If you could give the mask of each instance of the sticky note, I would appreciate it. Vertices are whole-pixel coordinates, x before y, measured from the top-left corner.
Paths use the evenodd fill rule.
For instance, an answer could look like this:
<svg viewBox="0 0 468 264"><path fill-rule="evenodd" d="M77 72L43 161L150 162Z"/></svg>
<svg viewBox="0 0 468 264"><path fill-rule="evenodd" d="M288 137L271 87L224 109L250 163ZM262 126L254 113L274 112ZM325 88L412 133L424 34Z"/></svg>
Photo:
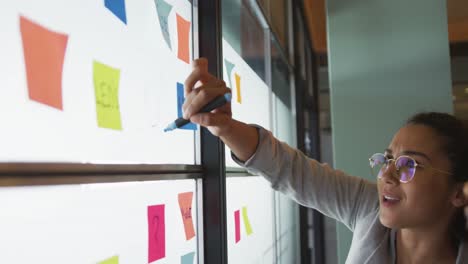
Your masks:
<svg viewBox="0 0 468 264"><path fill-rule="evenodd" d="M95 60L93 65L94 77L94 82L96 105L97 119L99 127L117 130L122 130L119 99L119 90L120 70L96 61Z"/></svg>
<svg viewBox="0 0 468 264"><path fill-rule="evenodd" d="M178 43L178 58L183 61L187 63L190 63L190 52L189 45L190 33L190 29L191 23L183 18L178 14L176 15L177 19L177 23Z"/></svg>
<svg viewBox="0 0 468 264"><path fill-rule="evenodd" d="M183 116L182 108L182 104L183 106L185 100L184 93L184 85L181 83L177 83L177 112L178 118ZM180 128L180 129L191 130L197 130L197 125L193 123L189 123Z"/></svg>
<svg viewBox="0 0 468 264"><path fill-rule="evenodd" d="M184 193L180 193L178 196L178 201L181 212L186 238L187 241L196 236L195 235L194 226L192 216L192 206L193 192L186 192Z"/></svg>
<svg viewBox="0 0 468 264"><path fill-rule="evenodd" d="M162 34L165 41L169 47L171 49L172 49L170 37L169 27L168 20L169 15L172 9L172 6L165 1L163 0L155 0L156 7L158 15L159 22Z"/></svg>
<svg viewBox="0 0 468 264"><path fill-rule="evenodd" d="M98 262L98 264L118 264L119 262L119 258L118 256L114 256L110 258L102 261Z"/></svg>
<svg viewBox="0 0 468 264"><path fill-rule="evenodd" d="M235 66L235 65L226 59L224 60L227 72L227 74L229 82L229 86L230 88L234 87L232 85L231 77L233 69Z"/></svg>
<svg viewBox="0 0 468 264"><path fill-rule="evenodd" d="M239 242L241 238L240 229L240 215L239 210L237 210L234 212L235 228L235 243L237 243Z"/></svg>
<svg viewBox="0 0 468 264"><path fill-rule="evenodd" d="M181 264L193 264L194 262L194 260L195 252L190 252L192 253L189 253L185 255L181 256Z"/></svg>
<svg viewBox="0 0 468 264"><path fill-rule="evenodd" d="M148 206L147 210L148 222L148 263L158 260L165 257L166 250L165 231L165 204L158 205Z"/></svg>
<svg viewBox="0 0 468 264"><path fill-rule="evenodd" d="M236 72L235 74L236 88L236 92L237 96L236 98L238 103L242 103L241 88L241 78Z"/></svg>
<svg viewBox="0 0 468 264"><path fill-rule="evenodd" d="M28 91L29 99L63 111L62 86L62 79L64 60L68 39L67 35L52 31L32 21L25 17L20 16L20 26L26 70Z"/></svg>
<svg viewBox="0 0 468 264"><path fill-rule="evenodd" d="M243 206L245 207L242 207L242 214L243 220L247 235L251 235L253 233L249 219L247 213L247 207Z"/></svg>
<svg viewBox="0 0 468 264"><path fill-rule="evenodd" d="M125 24L127 24L125 1L126 0L105 0L105 7L110 10L113 14Z"/></svg>

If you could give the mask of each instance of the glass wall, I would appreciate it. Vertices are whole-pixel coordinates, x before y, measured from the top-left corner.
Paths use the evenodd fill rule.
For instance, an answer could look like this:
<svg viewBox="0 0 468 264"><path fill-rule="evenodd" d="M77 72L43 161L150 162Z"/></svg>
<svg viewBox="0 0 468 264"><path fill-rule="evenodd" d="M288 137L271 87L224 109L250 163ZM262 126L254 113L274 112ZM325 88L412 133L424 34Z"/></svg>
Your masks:
<svg viewBox="0 0 468 264"><path fill-rule="evenodd" d="M235 100L232 104L233 117L247 123L255 123L273 132L275 136L291 145L296 146L295 110L292 81L294 76L288 61L287 15L286 8L278 8L287 3L281 0L281 5L270 5L270 3L258 5L253 1L223 0L223 47L224 79L233 92ZM298 205L286 196L272 190L269 183L261 177L249 174L238 167L231 159L228 149L226 156L227 172L226 190L227 188L228 258L230 263L237 263L241 261L249 263L299 263L298 211ZM240 215L244 206L249 211L247 219ZM253 213L250 208L263 208ZM246 220L250 226L245 226ZM241 101L237 95L241 94ZM276 18L273 23L272 18Z"/></svg>
<svg viewBox="0 0 468 264"><path fill-rule="evenodd" d="M290 18L289 5L289 1L283 0L257 0L266 18L271 26L271 30L277 38L282 48L286 51L289 49L289 23L288 19Z"/></svg>
<svg viewBox="0 0 468 264"><path fill-rule="evenodd" d="M192 6L190 2L178 0L136 1L70 1L64 6L52 0L43 1L41 5L29 0L10 2L1 0L0 19L4 40L1 51L0 69L5 78L0 99L0 111L13 113L8 115L0 115L2 127L0 162L42 162L116 164L195 164L195 126L191 125L172 133L164 133L164 128L181 114L181 104L184 98L183 82L191 70L190 61L193 55L192 46Z"/></svg>
<svg viewBox="0 0 468 264"><path fill-rule="evenodd" d="M0 0L0 30L4 35L0 56L0 73L6 77L1 88L0 109L9 115L0 115L2 126L0 162L0 246L0 263L77 263L152 263L156 261L167 263L196 263L204 257L198 250L203 244L199 222L203 213L199 203L202 193L197 191L203 169L195 160L200 153L197 125L190 124L170 133L164 133L164 127L181 115L181 107L184 100L184 81L190 72L195 43L193 35L197 26L192 17L192 2L183 0L130 1L69 1L65 3L49 0L40 2L25 0L12 2Z"/></svg>
<svg viewBox="0 0 468 264"><path fill-rule="evenodd" d="M293 92L293 84L294 76L290 69L286 58L282 52L279 43L275 41L275 38L270 38L271 42L271 55L272 89L273 94L272 96L274 128L274 134L280 140L285 142L291 146L297 147L295 107L295 100ZM277 256L280 263L297 263L299 256L299 218L298 205L286 195L277 192L275 197L277 212L277 224L276 228L277 232L276 237L278 242L277 249Z"/></svg>
<svg viewBox="0 0 468 264"><path fill-rule="evenodd" d="M26 187L4 187L0 189L0 203L1 218L0 225L2 254L0 254L0 263L74 263L78 264L89 263L148 263L162 259L167 263L180 263L181 259L189 259L191 264L197 257L197 206L195 180L176 180L174 181L136 182Z"/></svg>
<svg viewBox="0 0 468 264"><path fill-rule="evenodd" d="M257 124L273 132L275 136L293 146L297 146L295 111L294 65L291 56L291 4L287 1L219 0L223 10L213 9L212 3L185 0L70 2L61 4L48 0L40 4L30 0L11 2L0 0L0 27L5 36L0 53L0 70L5 77L0 106L7 115L0 115L4 133L0 139L3 150L0 154L0 201L6 201L0 204L0 263L93 263L106 264L129 263L300 263L298 205L286 196L274 191L263 177L249 173L231 159L230 151L205 129L192 124L170 132L163 131L167 125L182 115L181 107L184 101L184 82L191 70L191 60L199 55L209 57L211 73L220 72L233 93L232 105L233 117L247 123ZM217 48L215 39L222 45L223 54L209 53ZM213 29L221 23L223 35ZM222 65L215 65L218 58Z"/></svg>

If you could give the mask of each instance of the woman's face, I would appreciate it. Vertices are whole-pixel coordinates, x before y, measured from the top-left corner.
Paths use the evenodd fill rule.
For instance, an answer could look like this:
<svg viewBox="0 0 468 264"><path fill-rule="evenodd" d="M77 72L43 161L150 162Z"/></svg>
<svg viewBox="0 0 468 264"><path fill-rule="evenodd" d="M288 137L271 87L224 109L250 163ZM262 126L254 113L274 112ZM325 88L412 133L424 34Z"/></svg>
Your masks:
<svg viewBox="0 0 468 264"><path fill-rule="evenodd" d="M380 209L380 220L383 225L390 228L402 228L429 227L441 221L450 221L454 208L452 201L456 190L450 180L451 175L445 174L430 168L432 167L441 170L451 172L450 163L443 149L443 140L432 128L422 125L407 125L399 130L394 137L385 154L389 158L395 159L402 155L410 156L419 164L425 168L418 167L412 180L407 183L401 183L398 178L395 167L393 162L378 181L378 185Z"/></svg>

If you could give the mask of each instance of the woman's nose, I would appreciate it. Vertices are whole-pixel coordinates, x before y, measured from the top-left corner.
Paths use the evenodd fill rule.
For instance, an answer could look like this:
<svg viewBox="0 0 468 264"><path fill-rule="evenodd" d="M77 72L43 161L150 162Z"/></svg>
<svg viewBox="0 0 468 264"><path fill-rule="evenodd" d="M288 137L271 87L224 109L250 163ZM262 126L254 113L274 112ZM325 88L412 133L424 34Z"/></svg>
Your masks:
<svg viewBox="0 0 468 264"><path fill-rule="evenodd" d="M383 169L381 173L381 178L385 183L390 184L397 184L399 181L398 173L394 163L395 162L389 161L388 165L385 167Z"/></svg>

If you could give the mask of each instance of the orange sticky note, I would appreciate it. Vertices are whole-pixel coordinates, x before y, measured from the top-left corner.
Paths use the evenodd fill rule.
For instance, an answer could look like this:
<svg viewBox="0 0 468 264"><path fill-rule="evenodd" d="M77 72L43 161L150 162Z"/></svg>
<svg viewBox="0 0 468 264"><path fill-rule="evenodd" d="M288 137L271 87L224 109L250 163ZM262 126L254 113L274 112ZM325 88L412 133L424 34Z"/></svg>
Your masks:
<svg viewBox="0 0 468 264"><path fill-rule="evenodd" d="M183 18L178 14L176 15L177 19L178 43L178 58L183 61L187 63L190 63L190 55L189 51L190 51L189 47L190 29L191 23Z"/></svg>
<svg viewBox="0 0 468 264"><path fill-rule="evenodd" d="M29 99L58 109L63 110L62 89L62 76L65 53L68 40L68 36L64 34L54 32L20 15L20 28L22 39L28 86Z"/></svg>
<svg viewBox="0 0 468 264"><path fill-rule="evenodd" d="M195 234L192 216L191 209L192 206L193 192L188 192L184 193L180 193L178 196L178 200L180 208L186 236L186 240L189 240L195 236Z"/></svg>
<svg viewBox="0 0 468 264"><path fill-rule="evenodd" d="M236 86L237 96L237 101L238 103L242 103L241 90L241 78L236 72L235 75Z"/></svg>

